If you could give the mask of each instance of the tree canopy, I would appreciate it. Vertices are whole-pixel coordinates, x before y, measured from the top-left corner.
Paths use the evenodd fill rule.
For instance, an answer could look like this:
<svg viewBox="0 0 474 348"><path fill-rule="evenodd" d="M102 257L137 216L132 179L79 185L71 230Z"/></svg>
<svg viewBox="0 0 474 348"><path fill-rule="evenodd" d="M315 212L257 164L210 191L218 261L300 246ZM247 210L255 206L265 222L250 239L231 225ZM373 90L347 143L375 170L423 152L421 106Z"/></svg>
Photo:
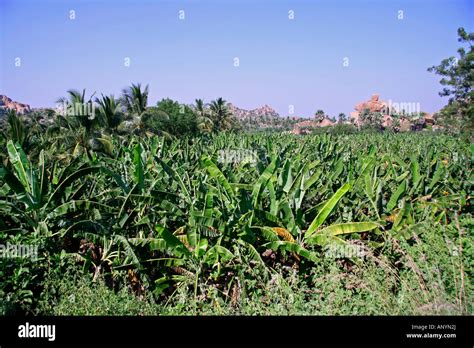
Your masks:
<svg viewBox="0 0 474 348"><path fill-rule="evenodd" d="M468 45L467 48L461 47L457 50L459 58L452 56L442 60L438 66L432 66L427 70L442 76L440 82L444 89L439 94L443 97L449 97L448 105L440 111L438 115L444 126L450 128L454 127L460 129L472 131L474 127L474 106L472 102L474 97L474 93L472 89L474 82L474 52L473 48L474 38L474 33L467 33L464 28L458 28L458 41Z"/></svg>

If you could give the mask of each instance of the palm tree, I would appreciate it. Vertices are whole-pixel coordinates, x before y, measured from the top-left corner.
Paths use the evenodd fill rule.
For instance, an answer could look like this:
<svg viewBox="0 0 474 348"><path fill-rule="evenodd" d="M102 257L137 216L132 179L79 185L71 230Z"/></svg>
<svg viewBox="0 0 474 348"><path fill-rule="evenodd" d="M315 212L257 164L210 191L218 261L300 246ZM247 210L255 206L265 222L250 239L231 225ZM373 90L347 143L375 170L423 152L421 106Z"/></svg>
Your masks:
<svg viewBox="0 0 474 348"><path fill-rule="evenodd" d="M86 133L90 133L98 124L98 120L95 116L94 110L94 106L92 100L95 93L94 92L86 102L85 95L85 89L83 89L82 93L74 89L67 90L68 97L63 97L58 99L56 103L62 103L65 107L65 117L69 124L73 128L78 127L85 127Z"/></svg>
<svg viewBox="0 0 474 348"><path fill-rule="evenodd" d="M113 95L109 96L104 96L103 93L101 98L96 98L95 101L99 106L97 110L99 122L105 127L109 129L115 130L122 120L122 116L120 110L120 104L119 100L115 99Z"/></svg>
<svg viewBox="0 0 474 348"><path fill-rule="evenodd" d="M231 127L231 122L230 118L231 114L229 110L226 105L226 101L221 97L216 100L212 101L210 105L211 114L213 119L214 126L213 129L215 132L223 130L230 129Z"/></svg>
<svg viewBox="0 0 474 348"><path fill-rule="evenodd" d="M56 125L60 131L62 127L66 128L56 136L54 147L66 148L68 153L73 157L79 156L81 153L85 153L89 158L92 158L90 151L102 152L110 154L112 151L112 145L110 141L106 136L94 130L103 122L105 112L111 116L113 110L117 110L116 106L116 102L113 97L104 97L102 94L102 99L95 99L99 106L98 111L99 115L96 115L95 105L92 100L94 93L87 101L85 97L85 88L82 93L75 90L68 90L68 97L61 98L56 102L65 104L65 115L58 118ZM112 116L108 121L112 121Z"/></svg>
<svg viewBox="0 0 474 348"><path fill-rule="evenodd" d="M205 104L204 103L202 99L196 99L195 102L196 103L195 108L196 120L198 129L203 132L208 133L212 132L213 128L213 123L211 119Z"/></svg>
<svg viewBox="0 0 474 348"><path fill-rule="evenodd" d="M137 85L133 84L127 88L123 89L122 94L121 102L125 108L127 112L133 114L140 115L146 110L149 90L148 89L148 85L146 85L142 92L140 83L135 84Z"/></svg>

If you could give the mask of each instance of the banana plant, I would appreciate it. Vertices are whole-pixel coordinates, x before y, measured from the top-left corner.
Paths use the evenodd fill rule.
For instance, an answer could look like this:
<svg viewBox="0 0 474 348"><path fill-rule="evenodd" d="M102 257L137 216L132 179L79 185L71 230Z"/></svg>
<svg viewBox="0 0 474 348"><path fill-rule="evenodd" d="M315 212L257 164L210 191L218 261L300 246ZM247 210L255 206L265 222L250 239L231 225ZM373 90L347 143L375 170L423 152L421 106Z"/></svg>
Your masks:
<svg viewBox="0 0 474 348"><path fill-rule="evenodd" d="M62 216L84 212L85 217L94 213L94 208L110 210L107 204L94 200L90 197L80 196L87 184L84 180L91 174L96 174L102 171L108 173L100 166L81 165L74 170L74 163L59 173L53 164L50 169L45 162L45 156L42 150L39 156L38 165L34 166L28 159L21 147L10 140L7 144L8 157L11 168L0 166L0 178L5 184L6 197L1 202L2 214L9 214L14 223L21 229L30 228L37 232L50 236L66 229L55 227L56 231L51 231L49 227L57 223ZM77 226L86 222L80 219L71 226Z"/></svg>

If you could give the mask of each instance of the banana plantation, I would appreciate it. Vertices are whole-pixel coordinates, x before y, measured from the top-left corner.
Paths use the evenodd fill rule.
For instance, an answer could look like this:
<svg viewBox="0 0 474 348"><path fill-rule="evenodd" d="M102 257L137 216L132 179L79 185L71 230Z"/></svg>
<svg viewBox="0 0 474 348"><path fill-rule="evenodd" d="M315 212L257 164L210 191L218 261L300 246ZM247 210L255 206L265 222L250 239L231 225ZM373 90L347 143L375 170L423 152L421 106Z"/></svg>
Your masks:
<svg viewBox="0 0 474 348"><path fill-rule="evenodd" d="M254 315L472 314L473 290L471 280L474 261L472 241L472 145L456 136L430 133L361 132L347 135L324 134L301 136L273 133L242 133L226 131L194 135L174 136L160 132L90 132L84 127L51 126L47 129L28 127L12 115L0 144L0 239L4 258L0 258L0 308L4 314L143 315L247 314ZM34 255L7 257L8 246L36 246Z"/></svg>

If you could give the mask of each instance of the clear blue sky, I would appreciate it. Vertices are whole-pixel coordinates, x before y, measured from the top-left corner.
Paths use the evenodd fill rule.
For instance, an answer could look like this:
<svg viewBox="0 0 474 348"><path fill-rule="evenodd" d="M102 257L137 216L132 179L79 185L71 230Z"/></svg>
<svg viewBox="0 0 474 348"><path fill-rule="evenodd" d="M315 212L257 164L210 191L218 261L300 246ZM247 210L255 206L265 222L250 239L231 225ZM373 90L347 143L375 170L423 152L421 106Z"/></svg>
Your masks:
<svg viewBox="0 0 474 348"><path fill-rule="evenodd" d="M198 97L208 101L220 96L240 107L250 109L266 104L273 106L281 115L287 115L289 105L293 105L297 116L312 116L318 108L332 115L351 112L355 103L368 99L372 93L379 93L382 99L397 102L419 102L423 111L434 112L447 102L437 94L440 90L439 77L426 71L427 67L437 64L444 58L455 54L459 46L456 30L460 25L473 32L474 1L464 0L345 0L279 0L187 0L121 0L117 1L95 0L44 1L32 0L0 0L0 93L35 107L50 106L70 88L85 89L89 92L119 95L121 90L134 81L150 84L150 105L165 97L169 97L188 104ZM179 10L185 10L185 20L179 20ZM124 67L124 57L130 57L130 67ZM21 58L21 67L15 67L15 57ZM234 56L240 59L240 67L234 67ZM349 67L343 67L343 57L349 58ZM287 13L294 10L294 20L289 20ZM70 10L74 10L77 18L70 20ZM399 10L403 11L403 20L398 20Z"/></svg>

